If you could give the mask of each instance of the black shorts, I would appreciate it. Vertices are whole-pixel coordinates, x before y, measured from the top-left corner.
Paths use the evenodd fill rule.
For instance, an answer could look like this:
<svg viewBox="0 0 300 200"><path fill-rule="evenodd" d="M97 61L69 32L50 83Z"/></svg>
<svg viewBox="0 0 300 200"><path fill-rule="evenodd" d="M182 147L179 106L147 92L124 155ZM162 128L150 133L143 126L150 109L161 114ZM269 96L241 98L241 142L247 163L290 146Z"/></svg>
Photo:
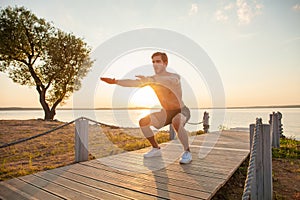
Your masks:
<svg viewBox="0 0 300 200"><path fill-rule="evenodd" d="M157 112L150 114L151 116L156 118L156 120L160 122L160 126L155 128L160 128L170 124L172 123L172 119L178 114L180 113L184 115L186 118L185 124L190 118L190 110L185 105L183 108L175 110L166 110L162 109L160 112Z"/></svg>

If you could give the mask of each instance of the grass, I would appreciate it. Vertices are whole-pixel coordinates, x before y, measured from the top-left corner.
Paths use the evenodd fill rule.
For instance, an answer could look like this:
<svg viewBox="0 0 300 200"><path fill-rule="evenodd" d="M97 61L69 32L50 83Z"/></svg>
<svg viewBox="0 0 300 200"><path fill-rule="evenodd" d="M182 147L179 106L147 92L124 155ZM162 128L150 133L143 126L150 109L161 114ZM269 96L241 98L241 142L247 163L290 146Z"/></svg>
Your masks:
<svg viewBox="0 0 300 200"><path fill-rule="evenodd" d="M296 159L300 159L300 141L298 141L293 138L281 138L280 141L280 148L277 149L275 148L272 149L272 157L275 158L281 158Z"/></svg>

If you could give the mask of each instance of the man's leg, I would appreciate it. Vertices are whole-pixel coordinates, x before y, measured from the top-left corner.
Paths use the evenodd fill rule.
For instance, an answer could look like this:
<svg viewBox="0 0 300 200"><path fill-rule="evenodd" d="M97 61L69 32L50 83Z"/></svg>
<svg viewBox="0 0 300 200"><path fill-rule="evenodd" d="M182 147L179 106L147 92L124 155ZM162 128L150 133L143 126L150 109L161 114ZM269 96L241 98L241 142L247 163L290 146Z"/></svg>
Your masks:
<svg viewBox="0 0 300 200"><path fill-rule="evenodd" d="M161 122L162 121L164 120L164 114L162 110L161 112L153 113L149 115L148 115L140 120L139 123L141 130L152 146L154 148L159 148L159 146L157 142L154 137L154 134L150 127L151 126L153 126L158 129L162 127Z"/></svg>
<svg viewBox="0 0 300 200"><path fill-rule="evenodd" d="M191 162L192 160L192 155L190 151L188 139L188 136L186 130L185 131L184 126L187 120L187 117L181 113L179 113L173 118L172 123L172 124L174 128L177 133L179 139L183 146L184 150L179 161L179 163L183 164L187 164Z"/></svg>
<svg viewBox="0 0 300 200"><path fill-rule="evenodd" d="M177 133L179 139L183 146L185 152L186 151L190 151L189 147L188 136L186 131L184 127L185 124L187 119L186 118L183 114L179 113L172 119L172 125L175 130Z"/></svg>

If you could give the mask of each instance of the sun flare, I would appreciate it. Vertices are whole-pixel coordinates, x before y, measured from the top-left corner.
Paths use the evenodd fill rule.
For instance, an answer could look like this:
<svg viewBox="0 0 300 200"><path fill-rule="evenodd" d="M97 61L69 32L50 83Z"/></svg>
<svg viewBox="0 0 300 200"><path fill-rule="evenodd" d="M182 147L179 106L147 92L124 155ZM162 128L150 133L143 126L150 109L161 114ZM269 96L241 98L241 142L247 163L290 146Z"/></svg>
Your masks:
<svg viewBox="0 0 300 200"><path fill-rule="evenodd" d="M134 94L130 97L129 102L129 107L143 107L152 108L156 107L160 104L153 90L148 86L145 87L141 88L140 88L136 90Z"/></svg>

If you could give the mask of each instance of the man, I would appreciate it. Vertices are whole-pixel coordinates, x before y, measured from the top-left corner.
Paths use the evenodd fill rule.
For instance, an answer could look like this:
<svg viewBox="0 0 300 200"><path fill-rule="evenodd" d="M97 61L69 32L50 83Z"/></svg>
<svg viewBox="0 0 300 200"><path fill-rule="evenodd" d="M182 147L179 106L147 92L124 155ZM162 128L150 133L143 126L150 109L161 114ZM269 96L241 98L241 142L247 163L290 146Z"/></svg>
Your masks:
<svg viewBox="0 0 300 200"><path fill-rule="evenodd" d="M182 92L180 78L179 74L171 73L166 70L168 62L168 58L166 54L161 52L157 52L152 55L152 61L155 75L147 77L139 75L136 80L125 79L119 80L108 78L100 78L103 81L110 84L116 84L125 87L139 87L150 86L156 94L160 102L163 109L159 112L152 113L140 120L139 123L141 129L144 135L152 145L152 149L144 155L145 158L161 156L161 150L154 137L154 133L149 126L153 126L158 129L171 123L179 139L183 146L184 150L179 162L183 164L191 163L192 157L189 146L187 133L184 127L185 123L190 119L190 111L184 104L182 100Z"/></svg>

